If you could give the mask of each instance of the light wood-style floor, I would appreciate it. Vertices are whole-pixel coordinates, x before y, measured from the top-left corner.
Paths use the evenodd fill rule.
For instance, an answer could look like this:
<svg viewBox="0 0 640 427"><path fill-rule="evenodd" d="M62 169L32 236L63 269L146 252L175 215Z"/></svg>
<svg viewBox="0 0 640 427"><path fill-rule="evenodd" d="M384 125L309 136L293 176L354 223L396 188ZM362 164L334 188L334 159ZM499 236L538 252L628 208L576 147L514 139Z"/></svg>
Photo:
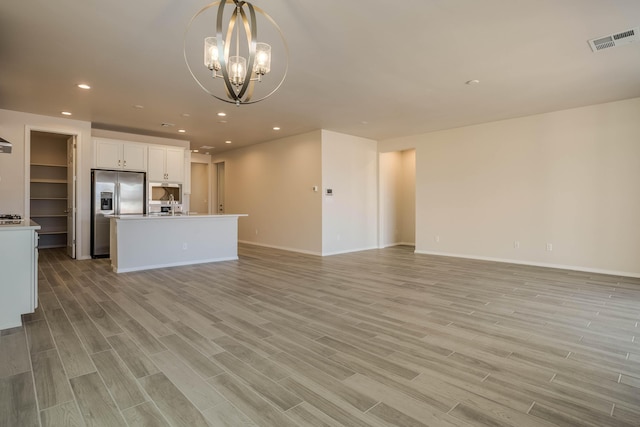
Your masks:
<svg viewBox="0 0 640 427"><path fill-rule="evenodd" d="M0 333L0 426L343 426L640 426L640 280L558 270L413 254L413 248L399 247L322 258L242 245L238 261L116 275L110 271L108 260L73 261L59 251L40 251L40 307L35 314L24 316L24 326Z"/></svg>

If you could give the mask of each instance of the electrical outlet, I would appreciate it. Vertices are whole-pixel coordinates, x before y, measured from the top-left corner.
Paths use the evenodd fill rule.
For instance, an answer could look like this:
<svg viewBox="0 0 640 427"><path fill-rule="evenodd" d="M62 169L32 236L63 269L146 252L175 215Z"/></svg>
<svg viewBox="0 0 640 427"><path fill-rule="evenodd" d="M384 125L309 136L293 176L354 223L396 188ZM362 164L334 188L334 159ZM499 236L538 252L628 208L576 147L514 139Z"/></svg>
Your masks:
<svg viewBox="0 0 640 427"><path fill-rule="evenodd" d="M515 249L519 249L520 247L520 242L516 240L515 242L514 240L514 247Z"/></svg>
<svg viewBox="0 0 640 427"><path fill-rule="evenodd" d="M182 244L182 248L183 250L187 250L188 249L188 245L186 242Z"/></svg>
<svg viewBox="0 0 640 427"><path fill-rule="evenodd" d="M553 247L552 243L547 243L546 246L546 251L550 251L549 252L553 251Z"/></svg>

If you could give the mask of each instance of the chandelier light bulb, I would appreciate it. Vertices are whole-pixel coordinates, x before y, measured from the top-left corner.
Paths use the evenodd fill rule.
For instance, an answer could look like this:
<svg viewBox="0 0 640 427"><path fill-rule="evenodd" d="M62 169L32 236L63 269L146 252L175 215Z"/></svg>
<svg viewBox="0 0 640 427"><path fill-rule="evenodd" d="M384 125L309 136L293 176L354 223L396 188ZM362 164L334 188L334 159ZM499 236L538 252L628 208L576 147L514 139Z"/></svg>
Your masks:
<svg viewBox="0 0 640 427"><path fill-rule="evenodd" d="M219 71L221 67L219 60L219 56L216 37L205 37L204 54L204 64L209 70L214 71Z"/></svg>
<svg viewBox="0 0 640 427"><path fill-rule="evenodd" d="M239 56L233 56L229 58L229 69L228 71L231 82L237 88L243 84L245 79L246 73L246 58Z"/></svg>
<svg viewBox="0 0 640 427"><path fill-rule="evenodd" d="M255 60L254 73L260 76L266 74L270 72L271 56L271 46L266 43L256 43L256 55Z"/></svg>

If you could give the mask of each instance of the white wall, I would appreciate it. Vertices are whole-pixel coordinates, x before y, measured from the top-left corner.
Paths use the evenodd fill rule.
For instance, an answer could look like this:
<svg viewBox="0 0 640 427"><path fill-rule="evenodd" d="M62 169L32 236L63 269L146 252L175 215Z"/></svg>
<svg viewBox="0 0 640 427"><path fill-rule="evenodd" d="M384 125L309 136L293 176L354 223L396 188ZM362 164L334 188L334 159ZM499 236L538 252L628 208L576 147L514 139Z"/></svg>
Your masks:
<svg viewBox="0 0 640 427"><path fill-rule="evenodd" d="M377 231L377 142L323 130L318 130L306 134L285 138L227 152L214 156L212 163L225 162L225 201L227 213L246 213L250 216L239 220L239 237L241 241L272 247L320 255L354 251L376 247ZM325 188L333 188L334 196L323 196ZM318 186L318 192L313 191L314 186Z"/></svg>
<svg viewBox="0 0 640 427"><path fill-rule="evenodd" d="M197 153L192 153L191 156L191 162L194 163L201 163L210 164L211 162L211 156L207 154Z"/></svg>
<svg viewBox="0 0 640 427"><path fill-rule="evenodd" d="M627 100L384 141L379 145L382 152L413 148L417 150L416 178L417 252L493 259L640 276L640 166L640 98ZM553 243L553 252L546 251L546 243ZM519 241L520 247L514 249L514 241Z"/></svg>
<svg viewBox="0 0 640 427"><path fill-rule="evenodd" d="M322 251L323 255L377 248L377 142L373 140L322 130L322 187L323 191L322 214ZM326 196L327 187L333 190L333 196Z"/></svg>
<svg viewBox="0 0 640 427"><path fill-rule="evenodd" d="M190 146L190 142L187 140L176 139L170 138L136 134L100 129L92 129L92 137L106 138L120 140L150 144L173 146L182 147L188 150Z"/></svg>
<svg viewBox="0 0 640 427"><path fill-rule="evenodd" d="M0 135L13 144L13 150L11 154L0 154L0 213L14 213L25 215L28 201L28 187L26 167L29 162L30 153L26 146L26 140L28 133L32 130L73 135L77 133L77 167L78 173L77 182L78 212L76 217L78 226L77 243L77 251L78 257L89 257L90 221L90 205L81 202L90 199L90 169L93 153L91 141L91 124L87 122L32 114L6 110L0 110Z"/></svg>
<svg viewBox="0 0 640 427"><path fill-rule="evenodd" d="M321 192L312 192L312 186L322 186L321 155L321 130L272 141L222 153L213 157L213 163L225 161L225 213L245 213L250 216L239 219L239 240L260 245L316 254L322 254L322 207Z"/></svg>

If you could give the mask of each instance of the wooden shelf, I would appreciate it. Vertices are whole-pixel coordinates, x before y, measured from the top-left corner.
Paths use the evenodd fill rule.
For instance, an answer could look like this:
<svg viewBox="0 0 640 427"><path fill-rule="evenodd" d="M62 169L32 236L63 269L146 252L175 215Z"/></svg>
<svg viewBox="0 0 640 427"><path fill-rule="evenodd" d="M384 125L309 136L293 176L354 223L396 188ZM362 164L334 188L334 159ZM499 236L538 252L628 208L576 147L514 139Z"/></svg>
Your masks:
<svg viewBox="0 0 640 427"><path fill-rule="evenodd" d="M33 214L33 212L30 216L32 217L30 218L36 218L55 217L67 217L67 214Z"/></svg>
<svg viewBox="0 0 640 427"><path fill-rule="evenodd" d="M46 235L63 234L67 234L67 231L65 230L42 230L42 229L37 231L39 235Z"/></svg>
<svg viewBox="0 0 640 427"><path fill-rule="evenodd" d="M67 180L55 179L31 179L30 182L35 183L43 183L62 184L67 184Z"/></svg>
<svg viewBox="0 0 640 427"><path fill-rule="evenodd" d="M37 166L52 167L67 168L67 165L51 164L35 163L31 163L31 166Z"/></svg>
<svg viewBox="0 0 640 427"><path fill-rule="evenodd" d="M34 200L67 200L67 197L32 197L29 199Z"/></svg>

